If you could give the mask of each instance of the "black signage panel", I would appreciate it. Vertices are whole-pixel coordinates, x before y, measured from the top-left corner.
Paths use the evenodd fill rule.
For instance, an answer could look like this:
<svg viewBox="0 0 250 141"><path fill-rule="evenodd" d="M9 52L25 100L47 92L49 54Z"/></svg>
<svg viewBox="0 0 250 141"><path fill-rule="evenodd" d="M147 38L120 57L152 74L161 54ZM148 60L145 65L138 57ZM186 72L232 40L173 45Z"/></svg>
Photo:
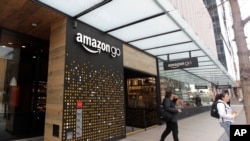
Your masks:
<svg viewBox="0 0 250 141"><path fill-rule="evenodd" d="M65 56L65 71L63 101L63 115L76 115L74 116L63 116L61 129L63 133L61 141L72 140L80 140L84 141L89 140L98 140L111 139L110 137L112 134L112 140L118 140L125 137L124 126L126 123L126 119L122 118L125 116L124 102L124 77L123 52L123 43L119 40L85 24L80 22L79 21L76 27L71 24L75 22L75 19L68 18L66 31L67 33L66 37ZM103 133L99 134L89 131L89 127L97 129ZM100 120L105 122L98 123ZM91 119L91 125L88 123ZM114 119L109 116L113 115ZM115 118L115 124L110 124L113 123Z"/></svg>
<svg viewBox="0 0 250 141"><path fill-rule="evenodd" d="M172 61L164 62L164 70L168 70L179 69L185 68L198 67L198 61L197 57L193 57L193 58L182 59L180 60Z"/></svg>
<svg viewBox="0 0 250 141"><path fill-rule="evenodd" d="M199 86L195 85L195 89L208 89L208 87L206 86Z"/></svg>
<svg viewBox="0 0 250 141"><path fill-rule="evenodd" d="M216 85L216 89L230 89L231 87L231 85Z"/></svg>
<svg viewBox="0 0 250 141"><path fill-rule="evenodd" d="M249 141L250 135L250 125L230 125L230 141Z"/></svg>

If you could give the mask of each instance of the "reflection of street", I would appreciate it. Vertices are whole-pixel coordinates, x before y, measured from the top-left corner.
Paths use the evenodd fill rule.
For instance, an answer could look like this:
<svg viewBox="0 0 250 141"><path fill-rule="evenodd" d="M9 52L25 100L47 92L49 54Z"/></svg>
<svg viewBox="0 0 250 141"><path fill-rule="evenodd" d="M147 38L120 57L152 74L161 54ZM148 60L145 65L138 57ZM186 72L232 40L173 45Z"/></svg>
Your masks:
<svg viewBox="0 0 250 141"><path fill-rule="evenodd" d="M188 93L183 93L183 107L186 108L196 107L203 106L207 106L212 104L211 101L212 96L211 95L209 92L186 92Z"/></svg>
<svg viewBox="0 0 250 141"><path fill-rule="evenodd" d="M3 94L4 93L0 92L0 114L3 114L4 112L4 107L3 98Z"/></svg>
<svg viewBox="0 0 250 141"><path fill-rule="evenodd" d="M3 92L0 92L0 141L5 141L9 140L13 138L13 136L5 130L6 123L6 119L3 117L5 116L4 111L5 104L4 103L4 96Z"/></svg>

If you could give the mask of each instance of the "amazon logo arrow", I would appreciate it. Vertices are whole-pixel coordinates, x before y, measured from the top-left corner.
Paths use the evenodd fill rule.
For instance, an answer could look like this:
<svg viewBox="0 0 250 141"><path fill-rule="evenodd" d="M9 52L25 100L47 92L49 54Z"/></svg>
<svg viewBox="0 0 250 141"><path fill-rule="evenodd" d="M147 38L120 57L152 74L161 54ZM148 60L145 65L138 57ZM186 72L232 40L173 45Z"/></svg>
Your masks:
<svg viewBox="0 0 250 141"><path fill-rule="evenodd" d="M101 49L93 50L89 48L83 44L82 43L83 48L85 48L88 52L93 53L99 53L100 54L101 53Z"/></svg>

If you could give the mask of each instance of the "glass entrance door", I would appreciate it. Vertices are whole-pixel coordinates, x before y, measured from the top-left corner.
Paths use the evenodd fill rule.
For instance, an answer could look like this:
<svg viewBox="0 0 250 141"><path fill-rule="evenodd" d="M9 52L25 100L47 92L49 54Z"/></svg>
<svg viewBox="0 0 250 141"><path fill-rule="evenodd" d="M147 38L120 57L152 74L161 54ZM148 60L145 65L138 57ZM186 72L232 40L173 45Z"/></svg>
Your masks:
<svg viewBox="0 0 250 141"><path fill-rule="evenodd" d="M6 141L15 139L22 138L37 136L42 136L44 131L44 126L46 99L46 86L48 67L48 53L49 43L45 41L3 29L0 28L0 137L0 141Z"/></svg>

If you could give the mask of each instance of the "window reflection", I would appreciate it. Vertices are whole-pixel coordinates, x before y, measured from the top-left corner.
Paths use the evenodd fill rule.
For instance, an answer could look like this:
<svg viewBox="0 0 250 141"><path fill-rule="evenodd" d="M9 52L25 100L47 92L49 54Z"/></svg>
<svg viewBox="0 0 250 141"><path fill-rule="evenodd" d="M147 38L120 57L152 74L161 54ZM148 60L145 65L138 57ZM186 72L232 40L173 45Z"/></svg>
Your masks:
<svg viewBox="0 0 250 141"><path fill-rule="evenodd" d="M176 103L176 106L179 108L188 108L204 106L211 105L214 96L213 95L212 89L210 89L210 87L205 88L207 89L196 89L194 84L190 84L167 78L163 78L163 76L160 81L161 95L161 102L162 102L165 96L165 94L166 90L170 90L177 95L178 95L178 99Z"/></svg>

